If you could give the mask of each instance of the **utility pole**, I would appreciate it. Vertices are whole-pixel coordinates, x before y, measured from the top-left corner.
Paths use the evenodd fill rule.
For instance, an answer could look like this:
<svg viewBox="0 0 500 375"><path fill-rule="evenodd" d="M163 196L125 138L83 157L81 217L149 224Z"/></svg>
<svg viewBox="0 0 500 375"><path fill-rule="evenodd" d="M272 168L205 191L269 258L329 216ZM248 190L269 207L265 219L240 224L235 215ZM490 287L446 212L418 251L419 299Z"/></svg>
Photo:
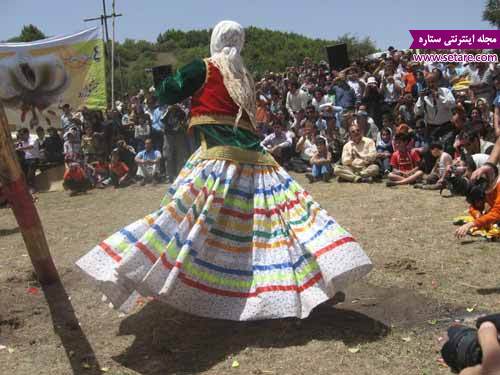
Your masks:
<svg viewBox="0 0 500 375"><path fill-rule="evenodd" d="M105 39L106 49L107 55L111 57L110 65L111 79L110 77L111 85L111 100L112 108L115 109L115 103L114 96L115 98L114 87L114 67L115 53L114 49L115 41L115 18L123 16L120 14L116 14L115 9L115 1L113 0L112 7L112 14L108 15L106 12L106 0L102 0L103 13L99 17L89 18L84 19L84 22L87 22L100 20L103 34L103 39ZM111 51L109 51L109 35L107 21L110 18L112 18L112 32ZM120 75L121 73L121 67L120 69ZM120 86L123 86L122 82ZM123 87L120 88L123 90Z"/></svg>
<svg viewBox="0 0 500 375"><path fill-rule="evenodd" d="M115 10L115 0L113 0L112 3L112 27L111 56L111 87L112 105L112 109L115 109L115 103L114 82L114 74L115 46L115 19L116 15Z"/></svg>

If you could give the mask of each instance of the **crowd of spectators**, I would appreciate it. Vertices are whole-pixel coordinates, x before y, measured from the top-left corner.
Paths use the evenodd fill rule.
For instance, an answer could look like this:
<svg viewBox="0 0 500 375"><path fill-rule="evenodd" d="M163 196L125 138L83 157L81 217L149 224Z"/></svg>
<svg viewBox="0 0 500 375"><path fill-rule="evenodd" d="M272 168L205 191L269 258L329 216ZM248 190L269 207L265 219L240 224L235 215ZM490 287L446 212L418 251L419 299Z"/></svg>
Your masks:
<svg viewBox="0 0 500 375"><path fill-rule="evenodd" d="M301 66L291 67L280 73L269 72L256 83L257 123L263 146L286 169L305 174L311 184L320 181L329 182L335 177L341 182L368 183L383 181L389 187L412 184L416 189L439 190L446 188L451 177L468 178L473 171L485 163L500 132L500 64L482 63L418 63L412 60L412 51L399 51L391 49L377 58L366 58L355 61L341 71L330 70L327 62L314 63L306 57ZM36 129L37 136L31 135L26 128L18 132L18 148L28 181L33 186L34 169L57 163L66 163L65 186L72 192L84 191L92 187L126 186L139 180L141 184L173 180L188 157L197 147L196 140L186 136L185 127L189 117L189 101L170 107L158 106L153 88L116 103L115 109L103 113L82 108L73 111L68 104L62 107L60 128Z"/></svg>
<svg viewBox="0 0 500 375"><path fill-rule="evenodd" d="M149 183L172 182L182 166L196 146L192 139L186 136L185 129L189 108L181 104L169 107L157 105L153 88L146 93L142 90L128 100L116 102L115 109L106 111L105 116L102 111L90 110L84 107L74 110L67 104L61 105L60 127L50 127L46 130L42 127L36 128L36 134L30 134L29 129L23 128L18 131L16 137L16 150L31 191L35 191L35 173L64 163L65 167L63 186L72 195L85 192L92 188L124 187L137 182L141 185Z"/></svg>

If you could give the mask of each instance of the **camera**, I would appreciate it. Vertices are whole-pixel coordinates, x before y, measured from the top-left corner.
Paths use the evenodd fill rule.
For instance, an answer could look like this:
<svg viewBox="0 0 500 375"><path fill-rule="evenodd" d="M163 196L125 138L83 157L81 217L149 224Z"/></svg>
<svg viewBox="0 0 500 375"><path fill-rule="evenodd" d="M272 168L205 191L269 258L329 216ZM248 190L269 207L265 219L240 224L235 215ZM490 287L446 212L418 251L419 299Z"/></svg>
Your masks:
<svg viewBox="0 0 500 375"><path fill-rule="evenodd" d="M453 372L458 373L466 367L472 367L482 363L482 351L478 340L477 329L461 325L457 325L449 328L448 331L448 336L449 340L442 347L441 352L443 359ZM493 323L500 332L500 314L495 314L478 318L476 322L476 327L479 328L481 324L487 321Z"/></svg>

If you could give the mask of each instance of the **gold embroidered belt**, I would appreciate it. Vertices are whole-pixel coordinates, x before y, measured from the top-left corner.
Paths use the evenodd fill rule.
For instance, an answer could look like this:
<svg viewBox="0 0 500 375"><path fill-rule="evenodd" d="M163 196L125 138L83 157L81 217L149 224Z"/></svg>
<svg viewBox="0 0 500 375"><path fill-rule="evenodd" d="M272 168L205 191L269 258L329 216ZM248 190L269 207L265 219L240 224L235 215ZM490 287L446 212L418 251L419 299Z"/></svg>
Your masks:
<svg viewBox="0 0 500 375"><path fill-rule="evenodd" d="M225 160L237 163L260 165L265 165L278 167L279 165L272 156L272 155L267 152L264 153L260 151L245 150L237 147L224 145L207 148L205 139L202 136L201 145L201 153L199 154L199 158L204 159L210 159Z"/></svg>

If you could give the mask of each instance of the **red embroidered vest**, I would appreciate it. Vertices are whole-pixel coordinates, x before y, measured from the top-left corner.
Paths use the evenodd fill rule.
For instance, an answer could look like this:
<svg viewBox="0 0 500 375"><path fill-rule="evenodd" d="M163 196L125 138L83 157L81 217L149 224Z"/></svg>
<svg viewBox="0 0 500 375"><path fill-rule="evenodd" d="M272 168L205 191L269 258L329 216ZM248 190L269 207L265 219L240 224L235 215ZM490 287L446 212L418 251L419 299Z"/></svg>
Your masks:
<svg viewBox="0 0 500 375"><path fill-rule="evenodd" d="M212 63L205 58L206 70L206 77L204 85L192 96L191 103L191 118L189 127L201 125L212 125L214 124L234 126L235 120L239 109L237 105L230 96L224 84L222 75L218 68ZM253 130L253 128L245 112L237 125L244 129Z"/></svg>

